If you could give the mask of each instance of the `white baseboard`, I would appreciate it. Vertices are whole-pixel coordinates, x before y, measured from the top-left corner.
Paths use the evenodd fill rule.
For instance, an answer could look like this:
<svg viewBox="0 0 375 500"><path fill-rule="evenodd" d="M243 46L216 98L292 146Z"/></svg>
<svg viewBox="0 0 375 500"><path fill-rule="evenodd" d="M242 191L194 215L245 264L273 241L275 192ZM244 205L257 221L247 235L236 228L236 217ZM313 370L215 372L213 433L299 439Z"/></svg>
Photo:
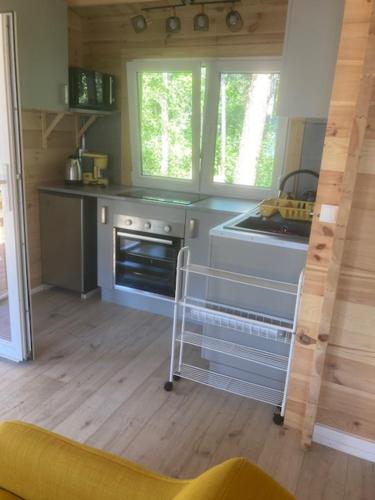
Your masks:
<svg viewBox="0 0 375 500"><path fill-rule="evenodd" d="M52 286L51 285L43 284L31 289L31 295L33 295L41 292L46 291L52 288Z"/></svg>
<svg viewBox="0 0 375 500"><path fill-rule="evenodd" d="M312 441L332 448L360 458L373 462L375 462L375 442L358 437L354 435L339 431L330 427L317 424L314 429L313 437Z"/></svg>

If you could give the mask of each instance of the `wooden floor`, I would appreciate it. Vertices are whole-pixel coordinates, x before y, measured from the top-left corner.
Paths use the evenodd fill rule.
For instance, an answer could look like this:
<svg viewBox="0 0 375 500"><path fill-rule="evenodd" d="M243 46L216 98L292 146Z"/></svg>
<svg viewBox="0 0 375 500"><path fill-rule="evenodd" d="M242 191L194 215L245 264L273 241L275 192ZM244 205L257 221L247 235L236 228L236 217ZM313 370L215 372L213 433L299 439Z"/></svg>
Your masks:
<svg viewBox="0 0 375 500"><path fill-rule="evenodd" d="M375 499L375 464L315 444L310 452L300 450L298 434L291 430L273 425L271 407L186 381L179 382L175 391L168 393L162 389L167 376L171 323L169 319L100 302L98 296L83 302L74 294L53 290L33 296L37 360L20 365L0 361L1 419L23 419L80 441L124 456L159 472L177 477L191 477L230 457L243 456L257 463L301 500Z"/></svg>

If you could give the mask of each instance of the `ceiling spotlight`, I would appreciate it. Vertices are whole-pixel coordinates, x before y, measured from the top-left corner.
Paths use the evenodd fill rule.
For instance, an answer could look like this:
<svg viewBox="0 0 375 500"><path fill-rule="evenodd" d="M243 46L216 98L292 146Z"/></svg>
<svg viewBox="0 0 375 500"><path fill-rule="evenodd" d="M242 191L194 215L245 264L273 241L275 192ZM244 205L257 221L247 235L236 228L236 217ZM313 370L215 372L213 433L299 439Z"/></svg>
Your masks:
<svg viewBox="0 0 375 500"><path fill-rule="evenodd" d="M226 24L229 29L233 32L236 32L241 30L243 26L243 21L241 16L239 12L234 10L233 11L233 7L230 12L227 14L226 19Z"/></svg>
<svg viewBox="0 0 375 500"><path fill-rule="evenodd" d="M144 16L142 15L138 15L134 17L131 20L132 25L136 33L139 33L144 31L147 27L147 22Z"/></svg>
<svg viewBox="0 0 375 500"><path fill-rule="evenodd" d="M203 8L203 4L202 7L202 11L195 16L194 19L194 30L197 31L208 31L209 29L209 18L206 13L205 15Z"/></svg>
<svg viewBox="0 0 375 500"><path fill-rule="evenodd" d="M175 15L175 8L173 11L173 15L167 18L166 21L166 31L169 33L177 33L181 31L181 22L180 18Z"/></svg>

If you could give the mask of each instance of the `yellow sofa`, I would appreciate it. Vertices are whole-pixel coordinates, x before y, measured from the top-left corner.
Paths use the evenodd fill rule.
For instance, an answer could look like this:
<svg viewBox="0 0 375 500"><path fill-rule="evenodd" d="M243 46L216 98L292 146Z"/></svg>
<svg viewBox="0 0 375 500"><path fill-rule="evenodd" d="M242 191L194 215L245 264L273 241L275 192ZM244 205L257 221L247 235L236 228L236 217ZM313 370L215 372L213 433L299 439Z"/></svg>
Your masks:
<svg viewBox="0 0 375 500"><path fill-rule="evenodd" d="M80 444L32 425L16 421L0 423L0 500L8 500L21 498L27 500L220 500L293 500L292 496L256 466L241 458L232 459L209 470L193 480L179 480L166 477L153 473L133 463L115 456Z"/></svg>

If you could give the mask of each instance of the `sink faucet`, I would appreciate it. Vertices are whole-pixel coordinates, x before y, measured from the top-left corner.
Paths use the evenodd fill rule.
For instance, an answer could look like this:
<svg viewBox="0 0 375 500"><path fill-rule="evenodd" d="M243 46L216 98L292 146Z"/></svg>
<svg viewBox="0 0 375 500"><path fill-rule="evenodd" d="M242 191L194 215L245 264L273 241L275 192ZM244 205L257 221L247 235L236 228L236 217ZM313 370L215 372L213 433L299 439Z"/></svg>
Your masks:
<svg viewBox="0 0 375 500"><path fill-rule="evenodd" d="M319 179L319 174L316 172L312 170L308 169L300 169L291 172L282 178L280 182L278 195L280 198L282 194L283 194L286 183L292 176L294 176L302 174L308 174L313 176Z"/></svg>

